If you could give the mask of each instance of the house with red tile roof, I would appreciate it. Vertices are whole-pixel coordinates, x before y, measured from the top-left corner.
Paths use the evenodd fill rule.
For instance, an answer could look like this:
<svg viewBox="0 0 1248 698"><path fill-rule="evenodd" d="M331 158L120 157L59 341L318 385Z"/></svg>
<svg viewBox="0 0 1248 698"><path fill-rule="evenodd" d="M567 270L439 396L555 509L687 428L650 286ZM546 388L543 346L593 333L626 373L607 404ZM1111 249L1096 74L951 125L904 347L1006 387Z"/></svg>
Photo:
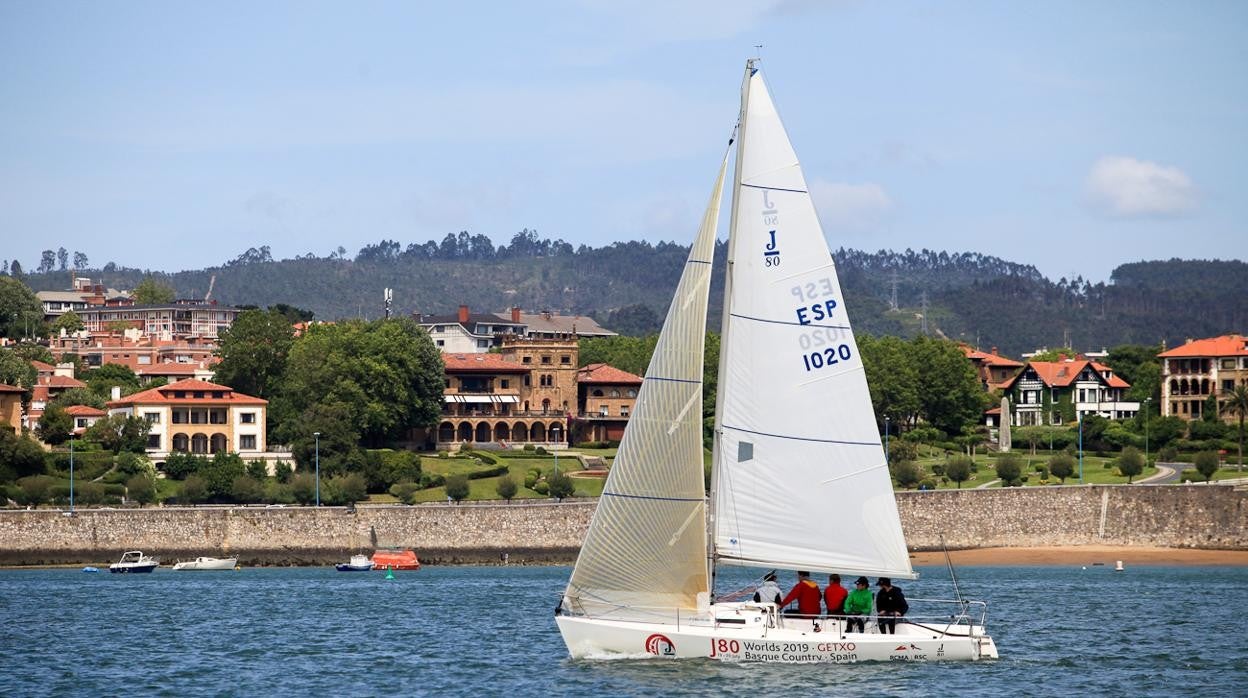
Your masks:
<svg viewBox="0 0 1248 698"><path fill-rule="evenodd" d="M40 420L48 404L60 394L72 388L85 388L87 384L74 377L75 369L71 362L54 365L32 359L31 364L36 368L37 374L36 383L32 389L31 399L24 418L26 428L33 430Z"/></svg>
<svg viewBox="0 0 1248 698"><path fill-rule="evenodd" d="M591 363L580 369L577 375L578 403L578 413L575 419L574 437L581 441L617 441L621 439L634 406L643 381L641 377L603 363Z"/></svg>
<svg viewBox="0 0 1248 698"><path fill-rule="evenodd" d="M1010 423L1015 426L1059 425L1071 417L1076 420L1091 413L1111 419L1125 419L1135 417L1141 407L1139 402L1124 400L1124 394L1131 386L1109 367L1082 357L1072 359L1062 358L1057 361L1030 361L1014 376L1001 385L1010 403Z"/></svg>
<svg viewBox="0 0 1248 698"><path fill-rule="evenodd" d="M20 434L22 429L22 397L25 392L24 388L0 383L0 428L8 429L16 434Z"/></svg>
<svg viewBox="0 0 1248 698"><path fill-rule="evenodd" d="M1248 338L1237 333L1202 339L1188 339L1185 344L1162 352L1157 355L1162 361L1161 416L1172 416L1187 420L1201 419L1209 396L1225 394L1240 385L1248 385ZM1234 417L1225 414L1224 420L1231 421Z"/></svg>
<svg viewBox="0 0 1248 698"><path fill-rule="evenodd" d="M266 417L267 400L240 393L227 386L191 378L115 399L107 403L108 413L142 417L150 424L147 448L148 455L157 462L174 452L188 452L198 454L211 454L221 451L237 452L245 459L261 456L267 447Z"/></svg>
<svg viewBox="0 0 1248 698"><path fill-rule="evenodd" d="M74 423L73 432L76 436L80 436L100 419L106 417L108 412L86 405L72 405L65 408L65 412L72 418Z"/></svg>
<svg viewBox="0 0 1248 698"><path fill-rule="evenodd" d="M964 343L959 343L959 347L967 358L972 362L979 376L982 387L987 391L991 391L999 389L1023 367L1024 363L999 355L996 347L992 348L990 352L985 352Z"/></svg>

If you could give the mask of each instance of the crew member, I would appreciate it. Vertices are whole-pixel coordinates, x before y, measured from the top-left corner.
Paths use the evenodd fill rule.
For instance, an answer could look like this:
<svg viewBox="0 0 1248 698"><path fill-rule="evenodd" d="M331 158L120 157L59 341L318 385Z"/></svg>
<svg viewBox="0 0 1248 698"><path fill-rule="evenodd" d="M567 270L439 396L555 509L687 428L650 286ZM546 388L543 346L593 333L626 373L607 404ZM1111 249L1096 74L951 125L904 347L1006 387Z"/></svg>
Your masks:
<svg viewBox="0 0 1248 698"><path fill-rule="evenodd" d="M781 602L780 606L786 606L796 599L798 606L797 615L809 617L818 617L821 612L821 596L819 587L810 577L810 573L805 571L797 571L798 581Z"/></svg>
<svg viewBox="0 0 1248 698"><path fill-rule="evenodd" d="M775 572L769 572L764 576L764 580L762 584L758 586L753 596L753 601L761 603L774 603L779 607L781 598L781 590L776 581L777 577Z"/></svg>
<svg viewBox="0 0 1248 698"><path fill-rule="evenodd" d="M871 614L873 607L873 598L869 586L869 580L864 576L860 576L856 581L854 590L849 592L844 603L844 612L847 618L845 632L851 632L856 624L859 633L865 632L865 618Z"/></svg>
<svg viewBox="0 0 1248 698"><path fill-rule="evenodd" d="M892 585L889 577L880 577L877 583L880 589L876 596L876 605L878 616L878 625L881 633L888 633L895 634L895 627L897 619L905 614L908 610L908 604L901 589Z"/></svg>

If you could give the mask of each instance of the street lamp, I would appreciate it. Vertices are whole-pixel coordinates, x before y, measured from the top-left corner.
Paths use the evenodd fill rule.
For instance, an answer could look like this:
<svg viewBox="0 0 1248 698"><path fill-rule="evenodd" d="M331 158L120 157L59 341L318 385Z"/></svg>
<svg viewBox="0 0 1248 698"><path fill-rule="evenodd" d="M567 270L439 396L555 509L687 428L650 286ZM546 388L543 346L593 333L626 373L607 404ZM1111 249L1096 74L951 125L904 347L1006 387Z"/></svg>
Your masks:
<svg viewBox="0 0 1248 698"><path fill-rule="evenodd" d="M316 473L315 504L318 508L320 505L319 491L320 487L319 474L319 441L320 431L314 432L315 442L315 465Z"/></svg>
<svg viewBox="0 0 1248 698"><path fill-rule="evenodd" d="M886 465L891 465L891 459L889 449L890 417L887 414L884 419L885 423L885 445Z"/></svg>
<svg viewBox="0 0 1248 698"><path fill-rule="evenodd" d="M74 449L74 442L72 437L69 442L70 450L70 458L69 462L70 470L69 498L70 512L72 516L74 509Z"/></svg>
<svg viewBox="0 0 1248 698"><path fill-rule="evenodd" d="M1080 484L1083 484L1083 440L1082 423L1082 412L1077 412L1078 424L1078 438L1079 460L1079 472Z"/></svg>
<svg viewBox="0 0 1248 698"><path fill-rule="evenodd" d="M1146 460L1145 465L1147 468L1149 461L1148 457L1149 455L1149 419L1151 415L1151 396L1145 398L1145 418L1146 446L1145 452Z"/></svg>

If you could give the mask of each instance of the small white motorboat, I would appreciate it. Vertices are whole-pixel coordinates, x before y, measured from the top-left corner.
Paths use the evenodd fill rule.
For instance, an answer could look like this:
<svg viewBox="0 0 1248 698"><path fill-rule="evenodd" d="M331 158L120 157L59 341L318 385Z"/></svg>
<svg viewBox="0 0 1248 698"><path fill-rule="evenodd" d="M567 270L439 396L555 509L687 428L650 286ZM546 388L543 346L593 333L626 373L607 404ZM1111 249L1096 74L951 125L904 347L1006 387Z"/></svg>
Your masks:
<svg viewBox="0 0 1248 698"><path fill-rule="evenodd" d="M127 551L123 555L119 562L109 566L110 573L149 573L159 566L159 560L145 555L140 551Z"/></svg>
<svg viewBox="0 0 1248 698"><path fill-rule="evenodd" d="M366 555L353 555L348 563L340 563L335 566L337 571L344 572L369 571L373 569L374 565L373 561Z"/></svg>
<svg viewBox="0 0 1248 698"><path fill-rule="evenodd" d="M174 565L173 571L196 571L233 570L237 564L237 558L225 558L205 557L201 556L192 561L179 562Z"/></svg>

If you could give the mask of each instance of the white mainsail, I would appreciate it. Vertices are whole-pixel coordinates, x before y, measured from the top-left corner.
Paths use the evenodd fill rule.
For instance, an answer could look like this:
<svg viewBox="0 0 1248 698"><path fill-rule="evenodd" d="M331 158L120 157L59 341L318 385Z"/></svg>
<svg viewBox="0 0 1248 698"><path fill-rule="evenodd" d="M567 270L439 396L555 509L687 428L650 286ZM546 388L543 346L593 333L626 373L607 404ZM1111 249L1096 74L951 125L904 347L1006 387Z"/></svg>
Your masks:
<svg viewBox="0 0 1248 698"><path fill-rule="evenodd" d="M759 71L748 69L744 88L728 266L717 407L713 532L715 557L720 563L913 578L862 364L847 315L835 268L798 161Z"/></svg>
<svg viewBox="0 0 1248 698"><path fill-rule="evenodd" d="M564 603L577 612L595 616L634 617L667 616L707 604L709 597L708 551L702 437L702 389L705 322L715 240L726 165L726 156L654 351L644 381L566 591Z"/></svg>

